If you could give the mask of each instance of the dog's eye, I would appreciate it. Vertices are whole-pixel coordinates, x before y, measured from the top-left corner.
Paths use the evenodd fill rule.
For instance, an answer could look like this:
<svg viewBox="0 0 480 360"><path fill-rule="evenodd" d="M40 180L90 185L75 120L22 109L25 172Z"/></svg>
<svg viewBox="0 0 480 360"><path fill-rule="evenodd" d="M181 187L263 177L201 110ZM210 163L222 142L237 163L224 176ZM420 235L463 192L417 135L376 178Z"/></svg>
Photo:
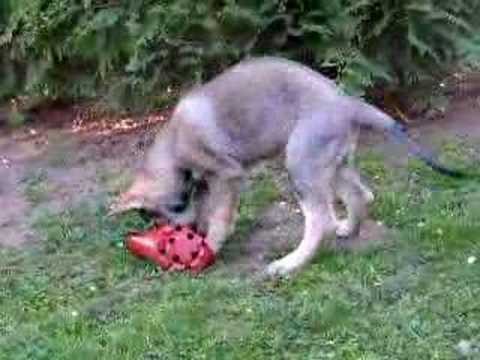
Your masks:
<svg viewBox="0 0 480 360"><path fill-rule="evenodd" d="M175 213L180 213L185 211L188 206L188 202L187 201L183 201L181 202L167 206L167 210L170 212Z"/></svg>
<svg viewBox="0 0 480 360"><path fill-rule="evenodd" d="M162 217L162 214L158 211L150 209L140 209L139 212L140 217L144 220L149 220L153 217L154 218L158 218Z"/></svg>
<svg viewBox="0 0 480 360"><path fill-rule="evenodd" d="M182 192L180 196L180 202L183 203L188 203L189 197L190 197L190 193L186 191L184 192Z"/></svg>
<svg viewBox="0 0 480 360"><path fill-rule="evenodd" d="M193 172L190 170L185 170L184 173L184 177L185 181L189 182L190 181L193 179Z"/></svg>

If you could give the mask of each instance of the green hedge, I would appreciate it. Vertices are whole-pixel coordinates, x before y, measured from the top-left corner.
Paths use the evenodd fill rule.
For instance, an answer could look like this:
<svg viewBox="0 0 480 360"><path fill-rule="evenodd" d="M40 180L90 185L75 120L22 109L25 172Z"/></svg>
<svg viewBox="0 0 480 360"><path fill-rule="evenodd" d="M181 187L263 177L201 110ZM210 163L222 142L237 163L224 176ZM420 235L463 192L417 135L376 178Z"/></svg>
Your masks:
<svg viewBox="0 0 480 360"><path fill-rule="evenodd" d="M480 52L480 42L478 38L480 3L476 0L255 0L0 0L0 98L22 95L76 99L102 96L122 106L153 105L161 101L166 87L206 80L226 66L250 54L280 54L309 64L336 77L349 91L360 92L375 82L404 87L440 72L462 59L476 60Z"/></svg>

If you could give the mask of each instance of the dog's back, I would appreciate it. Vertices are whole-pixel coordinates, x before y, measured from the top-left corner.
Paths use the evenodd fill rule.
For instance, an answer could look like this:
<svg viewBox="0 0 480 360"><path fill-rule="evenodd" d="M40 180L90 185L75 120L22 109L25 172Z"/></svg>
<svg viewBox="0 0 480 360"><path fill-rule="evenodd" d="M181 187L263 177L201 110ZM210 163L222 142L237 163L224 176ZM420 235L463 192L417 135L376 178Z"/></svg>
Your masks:
<svg viewBox="0 0 480 360"><path fill-rule="evenodd" d="M303 65L283 59L266 57L244 61L233 67L211 81L193 90L184 97L177 108L175 121L189 121L195 117L195 124L189 124L197 128L195 133L201 137L202 131L207 137L216 136L216 145L223 146L237 158L245 162L272 155L286 146L290 135L299 120L311 116L321 108L325 109L330 103L339 106L340 97L335 83ZM332 119L332 125L338 126L338 120ZM209 144L212 139L205 139Z"/></svg>

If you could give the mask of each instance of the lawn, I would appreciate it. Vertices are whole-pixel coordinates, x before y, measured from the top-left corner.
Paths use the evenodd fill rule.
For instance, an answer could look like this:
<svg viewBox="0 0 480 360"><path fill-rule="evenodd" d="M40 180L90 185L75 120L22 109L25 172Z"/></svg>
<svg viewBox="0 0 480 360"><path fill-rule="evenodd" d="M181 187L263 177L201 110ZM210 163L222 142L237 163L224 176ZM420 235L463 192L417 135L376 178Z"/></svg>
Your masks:
<svg viewBox="0 0 480 360"><path fill-rule="evenodd" d="M241 277L229 264L230 252L219 260L214 269L197 278L181 274L165 274L125 253L121 242L129 229L149 227L149 222L133 212L115 220L105 216L108 193L58 214L39 209L29 221L43 241L22 251L0 250L0 359L408 359L479 359L480 353L480 181L447 179L412 161L400 170L385 166L381 154L362 154L359 166L372 182L377 198L370 210L372 218L393 230L387 240L360 252L323 250L306 270L291 279L261 281L254 275ZM278 200L279 192L272 180L277 174L271 173L257 178L243 197L238 231L232 240L240 241L249 234L263 210ZM471 153L466 146L444 146L447 158L457 164L472 163ZM39 174L28 183L28 197L33 202L42 201L45 187Z"/></svg>

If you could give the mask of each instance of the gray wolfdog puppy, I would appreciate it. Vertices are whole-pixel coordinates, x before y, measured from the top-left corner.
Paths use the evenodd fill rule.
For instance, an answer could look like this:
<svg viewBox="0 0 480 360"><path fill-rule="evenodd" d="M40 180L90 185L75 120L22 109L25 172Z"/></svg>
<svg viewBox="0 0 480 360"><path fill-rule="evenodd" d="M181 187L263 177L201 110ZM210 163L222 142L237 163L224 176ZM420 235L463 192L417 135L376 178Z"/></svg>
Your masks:
<svg viewBox="0 0 480 360"><path fill-rule="evenodd" d="M269 265L266 273L273 275L286 275L303 267L315 254L323 237L331 231L342 237L354 235L365 215L366 205L374 199L369 188L361 182L358 173L344 161L353 151L359 129L364 126L381 131L406 144L411 153L439 171L451 175L455 174L437 163L433 155L410 141L402 126L383 112L359 99L341 94L334 83L311 69L295 62L277 58L256 58L241 62L209 82L192 90L179 101L169 122L159 133L131 187L111 205L111 214L133 209L145 209L161 215L176 223L198 223L206 233L212 249L218 253L233 228L240 190L248 169L259 161L284 153L286 166L305 219L303 239L293 252ZM207 184L208 191L197 201L192 201L192 183L193 179L201 179ZM333 204L338 197L344 203L348 214L344 220L337 219Z"/></svg>

